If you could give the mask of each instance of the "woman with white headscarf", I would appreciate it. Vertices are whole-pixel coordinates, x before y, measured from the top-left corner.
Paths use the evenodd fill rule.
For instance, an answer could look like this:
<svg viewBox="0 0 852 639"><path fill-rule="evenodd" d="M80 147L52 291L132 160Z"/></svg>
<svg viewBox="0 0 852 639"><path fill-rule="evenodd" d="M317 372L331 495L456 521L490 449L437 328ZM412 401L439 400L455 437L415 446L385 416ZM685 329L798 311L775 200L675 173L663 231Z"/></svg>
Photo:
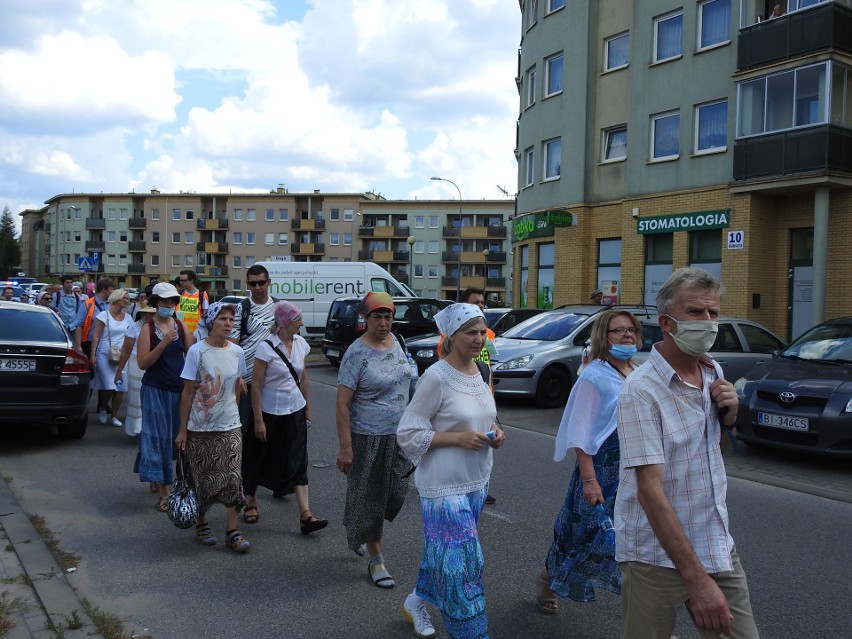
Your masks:
<svg viewBox="0 0 852 639"><path fill-rule="evenodd" d="M482 311L473 304L456 303L434 315L438 328L445 336L441 360L429 368L420 379L414 397L402 417L397 436L404 453L417 467L414 477L420 497L424 536L424 546L416 588L404 601L403 612L419 636L432 637L435 633L424 601L433 603L441 611L447 633L451 638L488 637L483 580L484 561L477 531L477 522L487 495L492 462L492 450L503 445L506 436L496 423L496 406L491 392L474 360L485 344L487 327Z"/></svg>
<svg viewBox="0 0 852 639"><path fill-rule="evenodd" d="M243 480L247 503L243 518L246 523L257 523L259 514L256 496L258 486L263 486L279 494L295 493L300 513L300 532L307 535L326 527L329 521L314 516L310 510L307 470L307 423L310 419L309 388L305 359L311 348L298 332L302 324L302 311L296 304L281 300L273 306L274 321L270 329L271 335L258 345L254 360L251 389L254 424L247 434L243 463Z"/></svg>

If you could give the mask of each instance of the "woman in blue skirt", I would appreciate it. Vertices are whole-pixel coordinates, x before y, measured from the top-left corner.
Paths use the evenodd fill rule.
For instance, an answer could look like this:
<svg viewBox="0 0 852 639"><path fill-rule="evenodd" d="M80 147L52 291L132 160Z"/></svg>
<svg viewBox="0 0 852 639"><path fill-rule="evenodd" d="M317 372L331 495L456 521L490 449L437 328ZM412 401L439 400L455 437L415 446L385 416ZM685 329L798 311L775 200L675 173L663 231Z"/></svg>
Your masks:
<svg viewBox="0 0 852 639"><path fill-rule="evenodd" d="M624 380L635 369L631 358L641 346L641 322L628 311L609 310L599 313L592 328L590 362L583 370L569 396L557 434L554 459L560 462L573 447L577 459L564 504L556 519L553 540L543 568L536 574L536 606L544 614L555 614L560 611L557 596L579 602L595 601L595 587L620 595L621 573L614 558L615 546L603 533L599 519L612 518L619 475L619 446L616 428L616 408L617 398ZM597 507L598 503L603 506L603 514Z"/></svg>

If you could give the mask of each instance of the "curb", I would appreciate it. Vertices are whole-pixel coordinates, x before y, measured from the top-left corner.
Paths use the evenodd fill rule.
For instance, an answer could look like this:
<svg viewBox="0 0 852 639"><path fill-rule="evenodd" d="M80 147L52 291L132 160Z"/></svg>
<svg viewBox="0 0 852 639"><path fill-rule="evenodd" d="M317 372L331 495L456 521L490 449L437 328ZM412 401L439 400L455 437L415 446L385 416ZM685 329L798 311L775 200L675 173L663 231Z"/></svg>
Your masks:
<svg viewBox="0 0 852 639"><path fill-rule="evenodd" d="M11 579L23 574L29 581L29 587L17 588L12 595L21 600L21 611L13 614L16 625L7 635L8 639L28 638L45 639L57 637L55 629L61 629L63 637L67 639L103 639L102 635L98 632L73 587L55 561L48 548L29 519L6 481L0 479L0 525L8 540L7 551L12 551L4 563L6 576ZM72 629L68 628L71 619L79 620L81 627Z"/></svg>

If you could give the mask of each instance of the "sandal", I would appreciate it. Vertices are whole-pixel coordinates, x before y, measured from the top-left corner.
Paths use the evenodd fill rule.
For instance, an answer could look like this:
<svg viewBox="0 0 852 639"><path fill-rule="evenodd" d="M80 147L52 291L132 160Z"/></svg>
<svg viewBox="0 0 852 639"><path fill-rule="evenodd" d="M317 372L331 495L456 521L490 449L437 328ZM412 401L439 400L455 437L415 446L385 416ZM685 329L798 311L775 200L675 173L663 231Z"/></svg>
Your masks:
<svg viewBox="0 0 852 639"><path fill-rule="evenodd" d="M259 518L259 514L257 504L256 502L254 503L247 504L244 510L243 517L245 523L252 524L256 524ZM250 513L251 510L254 513Z"/></svg>
<svg viewBox="0 0 852 639"><path fill-rule="evenodd" d="M237 553L246 553L250 547L250 542L242 536L242 534L239 530L235 529L226 532L227 536L226 545Z"/></svg>
<svg viewBox="0 0 852 639"><path fill-rule="evenodd" d="M164 513L168 513L168 497L160 497L155 505L155 507L159 512Z"/></svg>
<svg viewBox="0 0 852 639"><path fill-rule="evenodd" d="M545 576L547 572L543 569L537 573L536 580L536 605L539 611L549 615L558 614L560 610L557 598L550 587L550 578Z"/></svg>
<svg viewBox="0 0 852 639"><path fill-rule="evenodd" d="M368 564L368 573L375 585L383 589L392 589L395 585L395 581L391 575L388 572L384 563L382 562Z"/></svg>
<svg viewBox="0 0 852 639"><path fill-rule="evenodd" d="M151 493L158 493L160 488L160 487L159 483L155 482L151 482L150 484L149 482L149 489Z"/></svg>
<svg viewBox="0 0 852 639"><path fill-rule="evenodd" d="M217 540L211 528L206 524L201 524L196 527L195 538L198 543L205 546L213 546L217 544Z"/></svg>
<svg viewBox="0 0 852 639"><path fill-rule="evenodd" d="M324 528L328 525L328 520L324 519L319 519L310 513L309 516L303 519L300 519L300 530L303 535L308 535ZM307 513L311 511L303 511Z"/></svg>

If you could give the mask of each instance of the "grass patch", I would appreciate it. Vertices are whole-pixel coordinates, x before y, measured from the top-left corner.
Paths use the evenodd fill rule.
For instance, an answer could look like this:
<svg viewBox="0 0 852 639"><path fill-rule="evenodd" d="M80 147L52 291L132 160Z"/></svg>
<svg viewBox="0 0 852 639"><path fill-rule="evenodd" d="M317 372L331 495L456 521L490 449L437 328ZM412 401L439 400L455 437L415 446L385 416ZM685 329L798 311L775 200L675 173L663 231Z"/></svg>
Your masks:
<svg viewBox="0 0 852 639"><path fill-rule="evenodd" d="M85 598L81 599L85 610L98 632L106 639L153 639L148 635L139 635L132 631L130 634L124 634L124 624L118 616L103 611Z"/></svg>
<svg viewBox="0 0 852 639"><path fill-rule="evenodd" d="M11 617L12 613L18 610L22 609L22 603L20 599L10 599L8 593L4 592L0 594L0 637L5 636L8 631L15 627L16 623Z"/></svg>
<svg viewBox="0 0 852 639"><path fill-rule="evenodd" d="M79 556L64 550L60 547L57 539L52 530L48 528L43 517L36 515L29 515L29 518L39 535L46 545L63 572L72 567L76 567L80 560Z"/></svg>

